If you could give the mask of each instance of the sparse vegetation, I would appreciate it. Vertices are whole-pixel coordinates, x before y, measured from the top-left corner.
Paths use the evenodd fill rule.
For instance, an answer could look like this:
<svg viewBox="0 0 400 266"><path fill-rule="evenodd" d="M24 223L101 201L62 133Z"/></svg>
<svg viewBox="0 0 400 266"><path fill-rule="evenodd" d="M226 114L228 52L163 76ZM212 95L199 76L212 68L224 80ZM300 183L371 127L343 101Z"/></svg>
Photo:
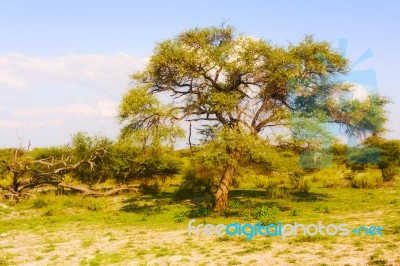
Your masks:
<svg viewBox="0 0 400 266"><path fill-rule="evenodd" d="M117 114L123 129L115 140L78 131L67 145L39 148L23 147L0 149L0 265L15 265L27 263L77 265L138 264L165 265L192 262L198 265L213 263L230 265L265 264L266 258L273 264L323 265L350 258L356 258L355 264L385 265L400 262L397 250L400 231L398 219L400 204L399 180L400 158L400 141L381 138L387 116L383 108L390 101L378 94L368 95L366 100L336 99L333 95L349 92L350 86L335 77L349 72L349 61L327 42L316 41L313 36L307 36L300 42L281 47L262 39L235 33L234 27L222 25L220 27L196 28L184 31L176 37L158 43L144 70L132 75L133 85L123 96ZM194 219L201 224L228 224L234 221L273 227L282 223L315 223L349 224L354 228L371 225L383 227L384 236L352 235L348 236L306 235L301 232L287 239L259 234L249 241L245 236L248 230L232 237L206 235L208 228L202 228L189 236L185 220ZM349 137L363 136L363 142L356 146L339 144L325 124L340 125ZM194 146L189 135L189 148L175 149L175 142L184 136L183 121L190 125L190 136L195 122L199 141ZM286 136L270 136L268 130L274 127L291 132ZM157 94L174 97L167 105ZM294 258L293 254L306 254ZM388 247L385 251L376 247Z"/></svg>

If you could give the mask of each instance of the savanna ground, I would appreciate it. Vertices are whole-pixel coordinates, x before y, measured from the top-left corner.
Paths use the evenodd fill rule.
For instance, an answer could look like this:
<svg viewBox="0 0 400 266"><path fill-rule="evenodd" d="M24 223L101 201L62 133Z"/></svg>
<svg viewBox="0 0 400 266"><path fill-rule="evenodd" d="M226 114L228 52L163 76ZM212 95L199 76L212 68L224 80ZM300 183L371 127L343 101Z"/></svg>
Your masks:
<svg viewBox="0 0 400 266"><path fill-rule="evenodd" d="M397 178L390 184L374 189L336 188L324 188L319 181L313 182L309 193L301 194L291 193L282 198L268 199L264 189L257 189L250 184L245 184L230 193L230 209L222 214L210 213L206 205L208 198L194 197L188 200L178 201L174 199L174 192L179 182L173 179L166 183L162 192L156 196L129 194L112 197L97 198L83 197L79 195L55 195L52 191L12 204L6 201L0 202L0 265L243 265L400 265L400 179ZM256 236L248 242L243 236L223 237L199 235L188 236L187 230L189 219L196 219L196 223L227 224L235 222L246 223L258 221L253 211L263 207L277 210L272 219L285 223L312 223L335 224L348 223L350 228L365 225L369 226L374 225L383 227L383 236L350 235L345 237L337 236L291 236L284 240L279 237L268 237Z"/></svg>

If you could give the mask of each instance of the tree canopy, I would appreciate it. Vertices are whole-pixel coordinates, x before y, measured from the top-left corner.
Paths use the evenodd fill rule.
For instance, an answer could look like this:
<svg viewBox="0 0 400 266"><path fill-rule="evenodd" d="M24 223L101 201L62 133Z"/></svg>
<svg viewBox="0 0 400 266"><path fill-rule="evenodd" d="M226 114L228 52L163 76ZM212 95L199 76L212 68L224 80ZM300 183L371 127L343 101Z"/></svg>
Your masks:
<svg viewBox="0 0 400 266"><path fill-rule="evenodd" d="M288 130L294 134L304 134L315 131L318 145L325 141L318 141L321 136L326 136L324 124L338 124L344 128L347 134L358 135L382 131L386 117L382 108L388 100L378 95L370 95L367 101L363 102L355 99L345 100L340 95L350 90L350 85L339 78L349 71L348 60L327 42L314 40L313 36L306 36L299 44L291 44L286 47L278 46L259 38L243 34L236 34L234 29L228 25L219 27L197 28L184 31L176 37L158 43L144 71L131 75L136 85L125 95L120 108L120 118L125 123L124 133L131 134L147 132L146 137L151 136L155 132L177 132L174 126L180 121L195 121L204 125L213 125L214 133L202 131L212 137L208 141L225 141L230 145L220 145L228 159L215 194L215 210L225 209L228 205L228 193L237 164L248 153L252 154L261 149L255 145L243 145L244 141L252 139L260 145L270 145L272 141L269 137L270 129ZM169 104L163 105L155 98L155 94L170 97ZM312 120L318 121L313 127ZM302 127L307 122L310 126Z"/></svg>

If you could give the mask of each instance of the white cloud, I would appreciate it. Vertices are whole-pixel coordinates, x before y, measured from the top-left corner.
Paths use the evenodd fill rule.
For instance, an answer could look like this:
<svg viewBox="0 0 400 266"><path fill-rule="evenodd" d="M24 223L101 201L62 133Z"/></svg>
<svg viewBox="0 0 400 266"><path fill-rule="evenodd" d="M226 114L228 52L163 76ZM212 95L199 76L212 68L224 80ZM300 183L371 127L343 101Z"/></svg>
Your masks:
<svg viewBox="0 0 400 266"><path fill-rule="evenodd" d="M67 106L62 106L42 108L32 108L18 109L12 112L12 115L17 117L34 118L39 118L44 116L65 115L71 115L79 117L79 116L88 117L115 117L117 114L117 109L118 103L114 101L106 99L104 99L97 102L95 106L90 105L81 103L72 104Z"/></svg>
<svg viewBox="0 0 400 266"><path fill-rule="evenodd" d="M124 53L117 53L112 55L96 55L74 54L61 56L47 57L38 57L19 54L6 54L0 55L0 90L29 90L47 84L73 84L99 91L108 93L125 88L129 80L129 76L133 71L141 69L146 64L147 58L140 58Z"/></svg>
<svg viewBox="0 0 400 266"><path fill-rule="evenodd" d="M79 130L95 133L104 133L109 136L115 137L119 130L119 125L115 123L118 105L123 93L129 86L129 75L135 71L142 69L147 62L147 58L140 58L124 53L117 53L109 55L99 55L73 54L61 56L43 57L20 54L0 54L0 146L5 146L15 145L15 129L19 131L22 137L42 146L66 143L69 139L71 134Z"/></svg>
<svg viewBox="0 0 400 266"><path fill-rule="evenodd" d="M21 121L15 120L8 120L0 119L0 128L13 129L20 127L23 123Z"/></svg>

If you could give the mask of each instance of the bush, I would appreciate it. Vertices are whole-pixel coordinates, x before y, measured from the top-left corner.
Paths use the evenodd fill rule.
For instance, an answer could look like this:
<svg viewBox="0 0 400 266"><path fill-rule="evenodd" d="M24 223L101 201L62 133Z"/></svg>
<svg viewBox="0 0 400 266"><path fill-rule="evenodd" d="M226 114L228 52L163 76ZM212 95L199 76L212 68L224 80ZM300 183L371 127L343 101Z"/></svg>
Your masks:
<svg viewBox="0 0 400 266"><path fill-rule="evenodd" d="M294 189L296 192L303 193L308 193L311 187L311 178L309 177L302 177L298 182L294 184Z"/></svg>
<svg viewBox="0 0 400 266"><path fill-rule="evenodd" d="M299 216L301 211L299 210L301 209L295 208L292 210L292 215L295 216Z"/></svg>
<svg viewBox="0 0 400 266"><path fill-rule="evenodd" d="M212 189L212 183L207 179L202 178L198 176L195 170L191 169L190 169L185 172L185 173L183 177L183 181L180 186L175 192L175 198L179 199L183 199L192 197L196 194L200 194L211 193Z"/></svg>
<svg viewBox="0 0 400 266"><path fill-rule="evenodd" d="M78 167L71 170L70 175L75 179L90 186L105 182L112 175L110 167L110 158L108 153L112 146L112 141L106 137L100 135L92 136L85 132L78 132L72 136L72 141L71 157L73 161L86 161ZM57 152L55 149L47 151L53 153ZM90 163L88 162L88 158L92 158Z"/></svg>
<svg viewBox="0 0 400 266"><path fill-rule="evenodd" d="M240 202L235 200L231 201L229 201L229 208L232 209L239 209L241 206Z"/></svg>
<svg viewBox="0 0 400 266"><path fill-rule="evenodd" d="M290 181L293 187L294 191L301 193L307 193L311 187L311 178L309 177L304 176L304 173L301 171L294 171L290 176Z"/></svg>
<svg viewBox="0 0 400 266"><path fill-rule="evenodd" d="M325 168L327 169L323 169L313 174L312 173L312 177L313 181L319 181L322 183L323 187L329 188L333 188L342 187L345 185L344 179L341 173L340 174L340 169L332 168Z"/></svg>
<svg viewBox="0 0 400 266"><path fill-rule="evenodd" d="M193 217L205 217L212 213L212 209L210 205L205 203L201 203L196 209L194 209L190 212L190 216Z"/></svg>
<svg viewBox="0 0 400 266"><path fill-rule="evenodd" d="M391 181L398 173L399 175L399 169L398 167L390 166L391 167L383 168L382 171L382 176L384 181Z"/></svg>
<svg viewBox="0 0 400 266"><path fill-rule="evenodd" d="M245 212L241 214L243 220L246 221L250 221L254 218L253 217L250 212Z"/></svg>
<svg viewBox="0 0 400 266"><path fill-rule="evenodd" d="M375 172L369 172L367 173L359 173L354 176L352 182L353 187L358 188L373 188L378 187L382 184L383 180L382 176L379 174Z"/></svg>
<svg viewBox="0 0 400 266"><path fill-rule="evenodd" d="M275 206L270 208L269 208L265 206L260 206L262 207L257 207L254 212L254 217L260 221L263 225L275 224L277 223L276 216L278 210Z"/></svg>
<svg viewBox="0 0 400 266"><path fill-rule="evenodd" d="M183 222L187 217L187 212L185 211L179 211L181 212L176 212L174 215L174 221L177 222Z"/></svg>

